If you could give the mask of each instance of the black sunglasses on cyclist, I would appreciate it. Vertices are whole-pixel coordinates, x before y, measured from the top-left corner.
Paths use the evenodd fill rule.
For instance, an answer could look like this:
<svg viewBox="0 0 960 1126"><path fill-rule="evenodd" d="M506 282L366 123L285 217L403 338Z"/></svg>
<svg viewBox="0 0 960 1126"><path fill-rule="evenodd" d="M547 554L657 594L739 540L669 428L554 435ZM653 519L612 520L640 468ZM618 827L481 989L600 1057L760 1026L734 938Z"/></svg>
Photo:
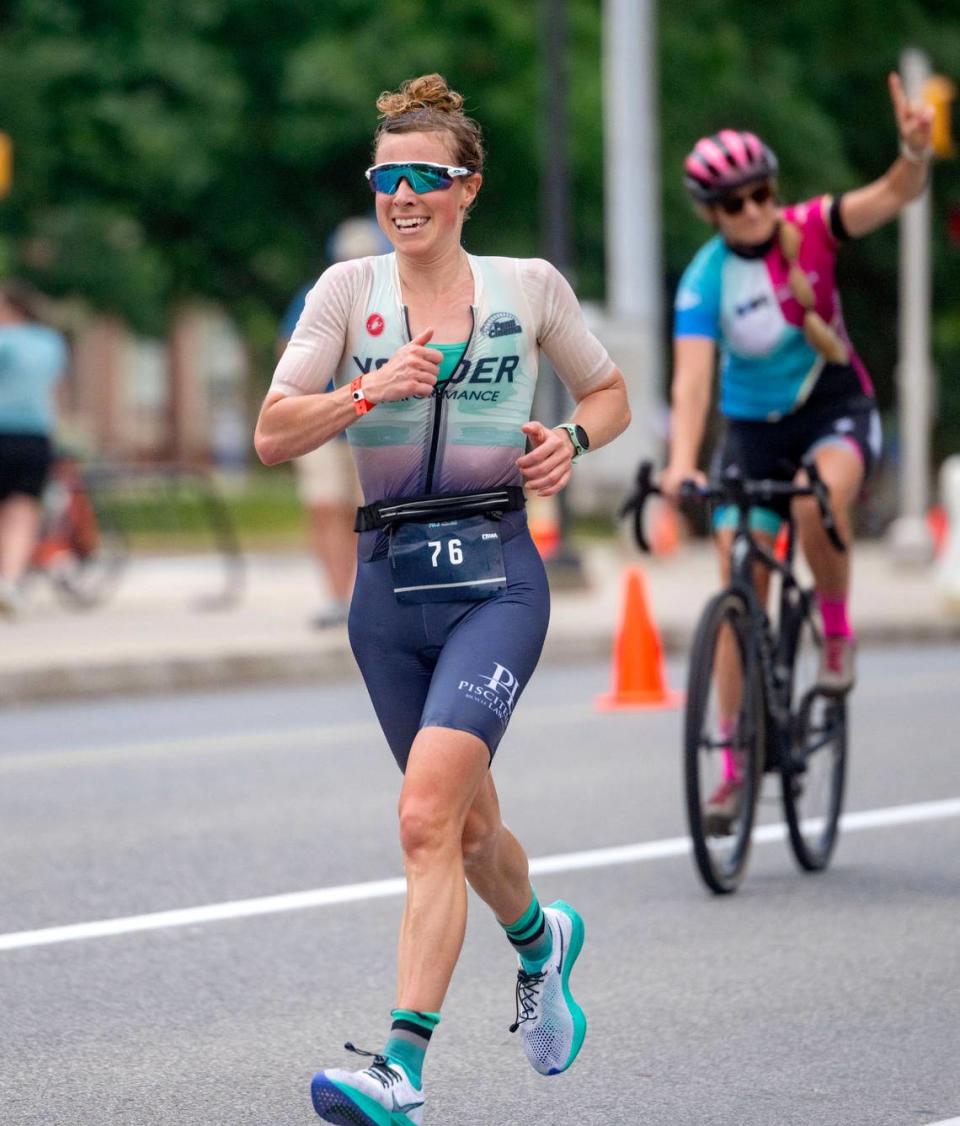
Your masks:
<svg viewBox="0 0 960 1126"><path fill-rule="evenodd" d="M411 190L418 195L437 190L448 190L453 184L456 178L468 176L472 174L468 168L442 165L431 162L391 162L372 166L366 170L365 175L373 191L391 195L396 193L402 180L406 179Z"/></svg>
<svg viewBox="0 0 960 1126"><path fill-rule="evenodd" d="M773 188L768 184L762 184L743 196L725 196L717 200L717 205L728 215L737 215L742 212L746 204L747 200L751 200L758 205L762 205L768 202L773 196Z"/></svg>

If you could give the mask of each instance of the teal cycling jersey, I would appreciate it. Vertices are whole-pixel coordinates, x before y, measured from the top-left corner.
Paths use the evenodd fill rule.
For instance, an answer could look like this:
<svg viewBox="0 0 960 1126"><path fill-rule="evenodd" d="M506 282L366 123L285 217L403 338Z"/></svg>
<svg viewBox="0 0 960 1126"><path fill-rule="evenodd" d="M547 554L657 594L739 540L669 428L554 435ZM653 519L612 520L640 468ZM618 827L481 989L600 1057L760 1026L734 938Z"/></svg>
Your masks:
<svg viewBox="0 0 960 1126"><path fill-rule="evenodd" d="M725 416L738 419L773 420L795 410L807 399L823 370L826 362L807 341L802 330L804 310L793 295L788 282L789 265L776 240L760 257L744 257L729 247L718 234L701 249L682 276L675 302L675 338L708 337L717 343L720 353L720 410ZM872 396L873 390L867 370L849 343L835 277L835 257L838 244L824 219L828 196L784 208L783 217L798 226L802 236L799 264L813 285L817 312L836 330L849 349L852 367L863 393Z"/></svg>

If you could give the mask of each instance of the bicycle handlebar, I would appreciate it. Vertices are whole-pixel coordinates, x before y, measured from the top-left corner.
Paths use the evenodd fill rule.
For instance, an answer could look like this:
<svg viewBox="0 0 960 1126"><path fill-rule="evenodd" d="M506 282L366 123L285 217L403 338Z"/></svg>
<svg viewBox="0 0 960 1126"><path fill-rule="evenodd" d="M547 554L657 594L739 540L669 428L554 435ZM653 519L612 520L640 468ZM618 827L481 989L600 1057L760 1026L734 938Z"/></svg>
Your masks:
<svg viewBox="0 0 960 1126"><path fill-rule="evenodd" d="M838 532L829 497L829 489L811 458L801 463L809 481L809 485L798 485L792 482L746 479L735 469L731 469L718 481L702 486L691 480L684 481L680 489L680 498L699 502L718 501L743 509L755 501L768 501L776 497L792 497L811 496L816 500L822 524L832 545L840 552L846 552L847 547ZM663 495L653 478L653 462L644 460L639 466L633 494L627 498L618 513L620 520L632 512L634 536L640 549L648 554L651 550L643 531L643 513L646 502L651 495Z"/></svg>

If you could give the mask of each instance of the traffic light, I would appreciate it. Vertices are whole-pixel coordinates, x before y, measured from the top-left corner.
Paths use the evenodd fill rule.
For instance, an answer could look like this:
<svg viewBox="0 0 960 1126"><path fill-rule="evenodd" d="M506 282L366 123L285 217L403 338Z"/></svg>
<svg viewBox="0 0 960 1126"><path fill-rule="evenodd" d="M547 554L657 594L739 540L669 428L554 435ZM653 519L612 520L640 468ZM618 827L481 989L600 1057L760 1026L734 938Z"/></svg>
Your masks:
<svg viewBox="0 0 960 1126"><path fill-rule="evenodd" d="M941 75L933 75L925 82L923 90L923 100L934 109L931 137L931 145L935 155L942 158L951 157L955 152L951 130L951 105L957 93L957 86L948 78Z"/></svg>
<svg viewBox="0 0 960 1126"><path fill-rule="evenodd" d="M13 184L13 145L11 137L7 133L0 132L0 199L5 198L9 195Z"/></svg>

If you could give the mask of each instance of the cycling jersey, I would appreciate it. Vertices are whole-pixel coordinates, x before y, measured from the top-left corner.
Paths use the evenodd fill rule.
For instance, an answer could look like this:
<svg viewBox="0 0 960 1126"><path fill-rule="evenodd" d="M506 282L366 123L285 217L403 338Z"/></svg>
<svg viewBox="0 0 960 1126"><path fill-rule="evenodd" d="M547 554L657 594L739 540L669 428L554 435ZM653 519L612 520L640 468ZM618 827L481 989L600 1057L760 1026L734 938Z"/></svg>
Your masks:
<svg viewBox="0 0 960 1126"><path fill-rule="evenodd" d="M527 441L520 427L530 419L541 345L565 384L577 399L608 377L613 366L605 349L587 329L577 300L562 274L544 260L470 256L475 289L471 332L463 354L451 376L428 398L383 402L355 421L347 431L366 501L428 493L455 493L523 482L516 461ZM305 309L274 375L272 388L290 394L323 392L332 374L338 387L386 363L411 337L406 310L402 301L395 253L337 264L325 272L307 298Z"/></svg>
<svg viewBox="0 0 960 1126"><path fill-rule="evenodd" d="M675 337L708 337L717 342L720 352L720 411L729 418L775 420L798 408L807 398L825 368L825 361L808 343L802 331L804 311L788 285L789 266L776 239L762 257L746 257L731 249L718 234L701 249L681 278L675 302ZM836 389L844 397L857 390L872 396L873 390L867 370L852 348L844 323L835 276L835 258L838 242L825 221L824 210L829 197L820 197L783 209L783 217L797 226L802 234L799 263L813 286L818 314L835 329L848 348L854 381Z"/></svg>

